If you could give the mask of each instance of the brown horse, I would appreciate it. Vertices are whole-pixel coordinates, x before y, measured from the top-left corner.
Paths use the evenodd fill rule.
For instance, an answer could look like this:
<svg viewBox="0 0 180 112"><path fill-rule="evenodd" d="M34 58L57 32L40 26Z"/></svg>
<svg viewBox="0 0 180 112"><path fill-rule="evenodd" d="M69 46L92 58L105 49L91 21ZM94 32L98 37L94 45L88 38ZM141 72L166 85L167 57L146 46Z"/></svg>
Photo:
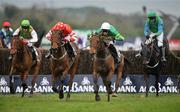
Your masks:
<svg viewBox="0 0 180 112"><path fill-rule="evenodd" d="M111 41L111 38L99 35L93 35L90 40L90 53L95 54L94 56L93 63L93 78L95 86L94 88L95 98L96 101L100 101L100 96L98 94L99 87L97 83L98 83L98 79L100 75L102 79L107 91L108 95L108 101L110 101L110 94L112 93L111 86L111 80L115 70L115 65L114 58L112 56L106 43L108 43L105 41L109 41L109 38ZM125 59L123 55L121 54L120 62L117 67L117 76L115 86L115 91L113 92L113 96L118 96L116 95L119 85L120 81L122 77L122 74L124 66L124 59Z"/></svg>
<svg viewBox="0 0 180 112"><path fill-rule="evenodd" d="M156 96L159 96L159 89L158 85L160 77L161 72L162 74L162 69L164 65L165 67L165 63L161 62L161 55L163 54L161 54L157 44L157 39L155 39L151 38L151 41L149 43L141 44L142 47L141 54L143 58L143 65L144 77L146 89L146 97L148 97L149 85L149 83L148 78L150 74L154 75L155 77L155 84L156 92ZM166 42L166 38L164 41L164 45L166 49L166 54L168 54L169 50L169 45L167 41ZM146 39L145 43L147 41Z"/></svg>
<svg viewBox="0 0 180 112"><path fill-rule="evenodd" d="M12 62L11 66L10 75L10 92L13 93L15 92L13 86L13 82L14 82L12 78L12 74L15 73L15 72L20 74L22 83L23 90L22 95L23 98L24 96L24 92L27 88L28 87L26 83L26 81L28 77L30 70L32 71L33 77L31 84L32 88L31 86L30 96L32 96L35 83L38 75L40 71L42 59L42 55L40 51L40 50L37 49L38 55L37 59L39 60L37 61L32 60L32 56L29 49L26 45L23 45L22 41L23 40L18 37L13 37L11 44L12 47L10 52L13 54Z"/></svg>
<svg viewBox="0 0 180 112"><path fill-rule="evenodd" d="M64 98L64 93L63 88L66 77L68 73L70 74L70 78L68 84L69 88L66 99L67 101L70 97L70 91L72 87L73 80L78 67L80 55L80 51L77 45L73 44L73 46L77 54L75 57L75 58L73 61L71 58L67 53L67 50L65 48L65 43L63 43L63 37L60 35L62 34L61 31L54 31L52 32L51 49L52 53L50 61L50 64L52 76L52 82L53 86L52 88L54 92L59 93L59 98L62 99ZM56 83L58 82L58 78L60 81L58 90L56 87Z"/></svg>

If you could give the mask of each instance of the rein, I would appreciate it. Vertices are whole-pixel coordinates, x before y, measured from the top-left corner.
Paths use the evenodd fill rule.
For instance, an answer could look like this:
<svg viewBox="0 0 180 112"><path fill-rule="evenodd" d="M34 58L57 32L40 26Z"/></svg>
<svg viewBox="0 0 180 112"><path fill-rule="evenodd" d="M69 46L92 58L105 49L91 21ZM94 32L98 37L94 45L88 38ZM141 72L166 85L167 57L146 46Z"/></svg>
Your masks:
<svg viewBox="0 0 180 112"><path fill-rule="evenodd" d="M67 54L67 52L66 52L63 54L64 55L58 58L56 58L52 55L51 54L52 59L56 60L60 60L64 58Z"/></svg>

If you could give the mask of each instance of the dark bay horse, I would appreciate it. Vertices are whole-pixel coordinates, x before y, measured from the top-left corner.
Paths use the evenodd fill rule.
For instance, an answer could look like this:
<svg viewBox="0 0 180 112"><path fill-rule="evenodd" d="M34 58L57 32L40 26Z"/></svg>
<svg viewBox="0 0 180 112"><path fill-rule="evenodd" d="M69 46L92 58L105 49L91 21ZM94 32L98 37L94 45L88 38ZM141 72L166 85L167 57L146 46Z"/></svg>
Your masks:
<svg viewBox="0 0 180 112"><path fill-rule="evenodd" d="M158 85L160 76L162 69L162 68L164 65L165 64L161 62L161 55L160 50L157 45L157 40L152 38L151 37L147 43L147 39L145 42L145 44L141 44L142 47L141 54L143 58L143 65L144 77L146 89L146 97L148 96L149 86L148 80L149 74L150 74L154 75L156 80L155 83L156 92L156 96L159 96L159 92L158 94L159 89ZM166 40L164 40L164 44L166 47L166 51L167 53L165 54L168 54L168 50L169 48L168 44Z"/></svg>
<svg viewBox="0 0 180 112"><path fill-rule="evenodd" d="M93 35L90 39L90 53L93 54L94 54L93 63L93 73L94 87L95 99L96 101L100 101L100 97L98 93L99 89L98 82L99 75L102 78L103 82L106 87L106 90L108 94L108 101L110 101L110 94L112 93L111 86L111 80L115 70L115 65L114 58L112 56L106 43L107 43L107 41L111 40L111 38L99 35ZM118 66L117 67L117 76L115 86L114 96L116 96L117 91L119 86L120 81L122 77L122 74L124 66L124 59L125 59L123 55L121 53L121 60Z"/></svg>
<svg viewBox="0 0 180 112"><path fill-rule="evenodd" d="M77 45L76 45L72 43L75 50L77 54L75 57L74 61L68 54L66 49L65 48L65 43L63 41L63 37L60 35L62 34L61 31L53 31L52 34L51 47L52 53L50 61L50 65L52 76L52 82L53 86L52 88L54 92L59 93L59 98L62 99L64 98L64 93L63 88L66 77L68 73L70 74L70 78L68 82L69 89L67 95L66 99L67 101L70 97L70 93L72 86L73 81L76 71L77 71L80 57L80 50ZM58 81L59 79L60 81L58 90L56 87L56 84Z"/></svg>
<svg viewBox="0 0 180 112"><path fill-rule="evenodd" d="M33 78L31 82L31 89L30 94L32 97L34 87L37 77L37 76L40 72L41 65L42 59L42 55L40 51L40 50L37 49L38 55L37 57L38 61L34 61L30 52L29 48L25 45L23 45L22 41L23 40L18 37L13 37L12 40L11 45L12 47L10 52L13 54L12 62L10 72L10 92L13 93L15 92L13 86L14 80L13 82L12 74L16 72L17 73L19 73L21 78L23 90L22 95L23 98L24 96L24 92L28 87L26 83L26 81L28 77L30 71L32 72Z"/></svg>

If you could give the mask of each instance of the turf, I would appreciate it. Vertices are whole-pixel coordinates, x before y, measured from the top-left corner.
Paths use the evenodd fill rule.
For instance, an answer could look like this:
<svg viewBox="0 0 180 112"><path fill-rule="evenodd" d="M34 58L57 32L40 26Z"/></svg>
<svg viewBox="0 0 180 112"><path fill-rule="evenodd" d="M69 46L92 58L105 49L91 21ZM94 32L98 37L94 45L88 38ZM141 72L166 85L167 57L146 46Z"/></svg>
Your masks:
<svg viewBox="0 0 180 112"><path fill-rule="evenodd" d="M65 99L61 100L58 98L58 94L38 94L36 93L33 97L29 98L31 97L26 96L23 98L19 97L21 96L20 94L12 95L0 95L0 112L180 112L180 94L169 94L161 93L159 97L155 97L155 94L150 94L148 98L144 97L144 94L123 94L119 93L117 97L113 98L112 97L110 102L107 102L107 96L104 92L100 94L101 98L101 101L97 102L95 101L94 94L92 93L72 93L71 95L71 99L67 101Z"/></svg>

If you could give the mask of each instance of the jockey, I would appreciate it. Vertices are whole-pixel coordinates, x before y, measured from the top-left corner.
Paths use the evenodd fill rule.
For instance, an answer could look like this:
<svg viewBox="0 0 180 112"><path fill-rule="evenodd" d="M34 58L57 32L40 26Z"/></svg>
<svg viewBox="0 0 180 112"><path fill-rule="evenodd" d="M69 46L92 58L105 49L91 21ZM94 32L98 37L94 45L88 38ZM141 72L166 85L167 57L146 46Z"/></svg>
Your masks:
<svg viewBox="0 0 180 112"><path fill-rule="evenodd" d="M124 39L124 37L116 30L114 26L113 27L110 23L106 22L103 22L105 23L102 23L101 27L95 32L98 34L102 34L104 36L109 36L113 37L113 40L115 39L115 40L119 41L123 41ZM108 47L110 51L112 56L113 56L116 63L119 63L120 61L116 48L114 45L114 41L111 41L108 43Z"/></svg>
<svg viewBox="0 0 180 112"><path fill-rule="evenodd" d="M163 21L156 13L152 11L153 12L150 12L147 14L147 18L144 29L144 33L147 39L151 38L149 37L153 38L157 38L158 42L158 47L159 47L162 54L161 61L164 62L166 61L165 54L165 46L163 46L164 32L163 34L164 26Z"/></svg>
<svg viewBox="0 0 180 112"><path fill-rule="evenodd" d="M75 58L75 54L74 50L71 45L70 42L77 42L77 37L75 33L69 25L62 22L57 22L59 23L56 23L46 35L46 38L51 41L52 35L52 31L58 31L56 30L62 31L62 35L64 39L63 38L63 42L65 43L65 49L66 49L68 54L72 59ZM48 54L46 56L47 59L49 59L51 55L51 48L49 53L48 51Z"/></svg>
<svg viewBox="0 0 180 112"><path fill-rule="evenodd" d="M11 27L10 28L11 24L10 23L6 21L7 22L3 22L3 27L0 31L0 38L2 38L3 39L5 44L7 48L10 48L11 38L12 40L13 31Z"/></svg>
<svg viewBox="0 0 180 112"><path fill-rule="evenodd" d="M33 60L36 60L37 62L37 57L36 57L38 54L36 50L33 45L34 43L38 41L38 37L36 32L30 24L30 21L25 19L26 20L22 20L21 22L21 26L18 28L16 30L13 34L13 37L15 37L19 36L21 38L24 45L27 45L30 50L31 51ZM10 55L9 59L12 59L12 55Z"/></svg>

